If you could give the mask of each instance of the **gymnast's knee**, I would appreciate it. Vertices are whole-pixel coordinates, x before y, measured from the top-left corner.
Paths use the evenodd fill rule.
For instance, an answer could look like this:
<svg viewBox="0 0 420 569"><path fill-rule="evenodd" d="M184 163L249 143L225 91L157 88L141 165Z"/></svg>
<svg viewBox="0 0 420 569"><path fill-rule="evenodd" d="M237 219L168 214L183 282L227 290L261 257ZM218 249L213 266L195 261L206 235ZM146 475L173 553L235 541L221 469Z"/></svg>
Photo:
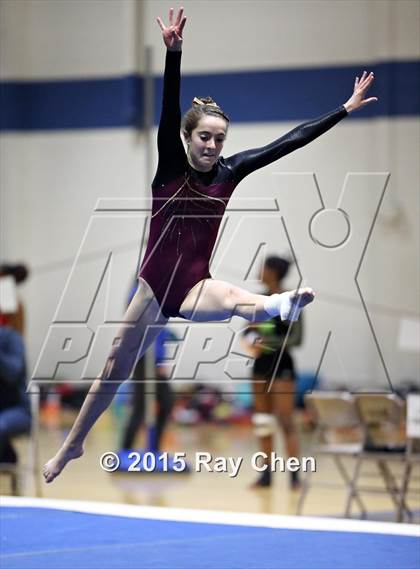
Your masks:
<svg viewBox="0 0 420 569"><path fill-rule="evenodd" d="M240 288L233 285L230 285L223 299L223 307L224 311L234 314L237 308L243 304L243 293Z"/></svg>
<svg viewBox="0 0 420 569"><path fill-rule="evenodd" d="M100 377L102 383L108 383L112 384L116 387L130 377L134 368L135 358L136 357L128 355L123 358L121 353L116 354L118 355L111 354L107 360L104 368Z"/></svg>

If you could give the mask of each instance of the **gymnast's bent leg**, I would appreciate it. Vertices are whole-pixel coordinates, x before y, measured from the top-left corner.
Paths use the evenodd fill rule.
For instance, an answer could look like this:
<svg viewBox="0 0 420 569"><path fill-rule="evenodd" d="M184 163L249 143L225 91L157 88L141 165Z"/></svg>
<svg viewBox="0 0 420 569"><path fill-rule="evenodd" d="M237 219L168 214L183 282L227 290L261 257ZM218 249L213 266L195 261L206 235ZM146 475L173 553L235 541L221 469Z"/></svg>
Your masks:
<svg viewBox="0 0 420 569"><path fill-rule="evenodd" d="M240 316L250 321L264 321L279 315L284 320L297 320L301 309L313 300L315 295L312 289L306 287L298 290L268 296L251 293L227 282L211 279L205 279L196 284L188 293L179 310L181 317L197 322L216 321L228 319L235 315Z"/></svg>
<svg viewBox="0 0 420 569"><path fill-rule="evenodd" d="M165 325L168 319L162 315L160 307L150 287L143 279L139 279L139 286L125 314L123 324L120 328L114 341L113 347L101 374L92 384L77 418L70 432L62 446L54 457L45 464L43 473L47 482L51 482L54 478L58 476L69 460L80 457L83 453L83 443L88 433L102 413L108 408L120 384L130 376L135 363L145 352Z"/></svg>

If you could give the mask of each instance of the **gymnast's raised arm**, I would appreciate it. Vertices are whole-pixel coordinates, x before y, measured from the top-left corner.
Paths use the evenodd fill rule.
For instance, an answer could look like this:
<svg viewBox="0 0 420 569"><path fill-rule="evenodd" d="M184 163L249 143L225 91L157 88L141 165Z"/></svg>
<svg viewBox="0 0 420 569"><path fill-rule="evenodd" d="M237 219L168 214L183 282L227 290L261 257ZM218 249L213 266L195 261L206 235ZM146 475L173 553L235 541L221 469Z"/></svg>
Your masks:
<svg viewBox="0 0 420 569"><path fill-rule="evenodd" d="M368 74L365 70L361 78L356 77L353 94L343 106L316 119L303 123L273 142L263 147L245 151L230 157L226 161L234 174L237 183L250 173L275 161L312 141L330 129L350 113L372 102L378 101L376 97L364 98L374 79L373 73Z"/></svg>
<svg viewBox="0 0 420 569"><path fill-rule="evenodd" d="M174 23L174 15L172 7L169 13L169 26L165 26L160 17L156 19L162 31L163 41L167 48L163 86L162 109L157 138L159 158L158 172L165 170L169 174L173 166L179 165L180 158L185 158L185 153L180 136L181 113L180 106L180 69L183 38L182 34L186 19L183 15L183 8L180 9Z"/></svg>

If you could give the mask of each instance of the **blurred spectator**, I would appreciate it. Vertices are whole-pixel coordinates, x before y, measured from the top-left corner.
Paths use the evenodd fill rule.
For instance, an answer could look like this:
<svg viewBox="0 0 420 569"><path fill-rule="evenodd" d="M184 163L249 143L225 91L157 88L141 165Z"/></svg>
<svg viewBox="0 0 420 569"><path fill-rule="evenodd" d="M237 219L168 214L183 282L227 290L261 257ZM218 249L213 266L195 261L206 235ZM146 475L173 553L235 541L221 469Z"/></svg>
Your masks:
<svg viewBox="0 0 420 569"><path fill-rule="evenodd" d="M11 441L14 436L30 432L31 418L29 401L26 392L26 375L25 352L21 334L9 326L0 323L0 442L0 463L17 463L16 453Z"/></svg>
<svg viewBox="0 0 420 569"><path fill-rule="evenodd" d="M16 308L12 311L4 309L3 303L10 300L3 297L0 301L0 322L8 325L14 329L22 335L24 334L25 321L23 304L17 295L16 291L8 288L7 294L15 295ZM27 279L29 272L26 266L22 264L0 264L0 279L5 278L12 278L15 285L19 285Z"/></svg>
<svg viewBox="0 0 420 569"><path fill-rule="evenodd" d="M265 462L267 466L253 486L258 487L266 487L271 485L272 479L270 468L270 456L274 449L275 426L277 421L283 431L288 457L299 457L299 445L293 415L294 411L295 389L296 377L294 363L290 351L291 347L300 345L303 333L302 322L302 315L299 320L295 322L289 332L290 323L281 321L279 317L249 326L245 332L248 353L255 359L253 369L254 397L254 413L253 418L255 433L259 440L261 451L267 455ZM262 272L262 280L266 290L265 294L284 293L282 282L288 272L290 264L288 260L275 256L270 256L265 261ZM298 472L290 472L291 478L290 482L293 489L299 488ZM283 347L287 335L287 345ZM270 386L270 392L266 392Z"/></svg>
<svg viewBox="0 0 420 569"><path fill-rule="evenodd" d="M28 275L28 268L22 264L0 264L0 271L0 463L7 463L12 464L17 462L17 456L11 440L15 435L29 433L31 422L29 399L26 393L26 377L25 350L22 336L24 331L24 309L16 290L16 286L25 281Z"/></svg>

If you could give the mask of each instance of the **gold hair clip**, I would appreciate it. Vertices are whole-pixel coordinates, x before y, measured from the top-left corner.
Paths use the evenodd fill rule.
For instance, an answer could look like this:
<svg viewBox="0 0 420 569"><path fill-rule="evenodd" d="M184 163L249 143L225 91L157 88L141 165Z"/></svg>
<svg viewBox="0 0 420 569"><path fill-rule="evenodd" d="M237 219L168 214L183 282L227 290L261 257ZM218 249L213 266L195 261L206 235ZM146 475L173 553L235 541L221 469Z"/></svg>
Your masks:
<svg viewBox="0 0 420 569"><path fill-rule="evenodd" d="M215 102L207 103L204 102L200 99L196 97L194 97L193 102L193 104L197 104L201 106L212 106L218 108L220 107Z"/></svg>

